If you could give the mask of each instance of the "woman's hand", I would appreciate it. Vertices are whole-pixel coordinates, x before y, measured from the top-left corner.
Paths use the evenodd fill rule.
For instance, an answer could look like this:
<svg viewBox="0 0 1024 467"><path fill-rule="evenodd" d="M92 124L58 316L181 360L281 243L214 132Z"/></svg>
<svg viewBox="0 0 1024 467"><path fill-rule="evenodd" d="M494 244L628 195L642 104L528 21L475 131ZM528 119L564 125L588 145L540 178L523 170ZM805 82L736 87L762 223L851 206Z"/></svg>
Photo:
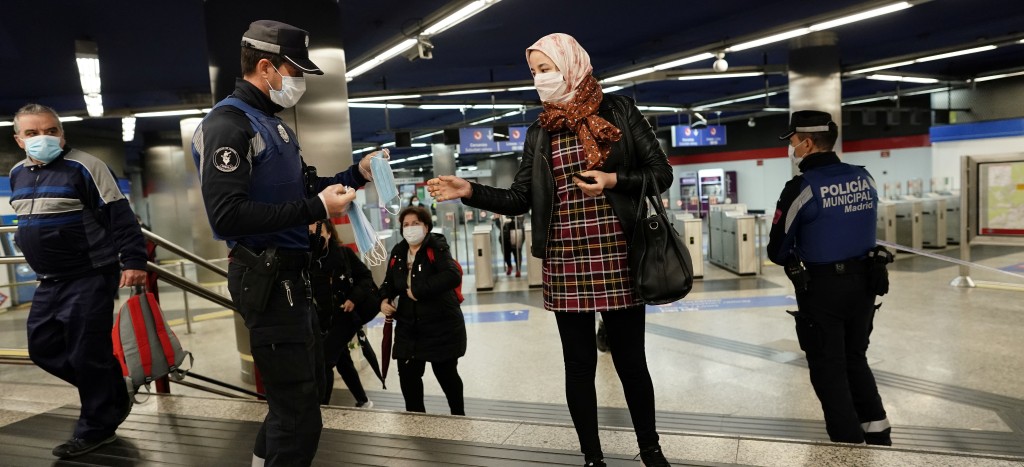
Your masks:
<svg viewBox="0 0 1024 467"><path fill-rule="evenodd" d="M345 312L351 312L355 309L355 304L350 300L346 300L341 309Z"/></svg>
<svg viewBox="0 0 1024 467"><path fill-rule="evenodd" d="M587 196L594 197L602 195L604 190L614 188L617 183L617 174L604 172L595 170L588 170L579 173L585 177L590 177L594 179L594 183L586 183L578 178L572 177L575 183Z"/></svg>
<svg viewBox="0 0 1024 467"><path fill-rule="evenodd" d="M427 181L427 188L429 195L439 202L460 198L470 198L472 195L472 187L469 182L459 177L448 175L444 175Z"/></svg>
<svg viewBox="0 0 1024 467"><path fill-rule="evenodd" d="M396 312L396 308L391 304L389 300L386 299L381 301L380 311L384 316L389 317Z"/></svg>

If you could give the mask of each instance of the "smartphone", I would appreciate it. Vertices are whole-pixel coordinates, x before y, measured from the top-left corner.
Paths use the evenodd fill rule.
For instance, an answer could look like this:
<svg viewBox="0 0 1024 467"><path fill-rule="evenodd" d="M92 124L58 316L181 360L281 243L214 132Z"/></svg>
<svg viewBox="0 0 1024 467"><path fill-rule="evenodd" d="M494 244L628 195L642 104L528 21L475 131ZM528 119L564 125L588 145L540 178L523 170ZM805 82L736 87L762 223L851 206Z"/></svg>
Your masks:
<svg viewBox="0 0 1024 467"><path fill-rule="evenodd" d="M573 173L572 176L573 177L587 184L592 184L596 183L596 179L592 177L584 176L577 172L578 173Z"/></svg>

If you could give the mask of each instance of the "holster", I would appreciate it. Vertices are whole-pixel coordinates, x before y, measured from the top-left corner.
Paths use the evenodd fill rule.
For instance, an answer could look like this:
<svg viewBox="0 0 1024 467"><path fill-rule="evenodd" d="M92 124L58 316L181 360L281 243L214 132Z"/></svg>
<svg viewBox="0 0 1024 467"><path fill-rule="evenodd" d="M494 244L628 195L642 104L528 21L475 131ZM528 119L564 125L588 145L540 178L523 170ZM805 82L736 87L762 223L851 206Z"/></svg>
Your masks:
<svg viewBox="0 0 1024 467"><path fill-rule="evenodd" d="M867 292L873 295L882 296L889 292L889 282L887 269L887 265L894 261L893 255L885 248L881 246L877 246L869 251L866 259L867 265Z"/></svg>
<svg viewBox="0 0 1024 467"><path fill-rule="evenodd" d="M276 253L276 247L269 247L259 256L241 244L236 244L230 253L231 259L241 264L247 268L242 277L239 304L243 315L254 313L259 314L264 310L270 294L273 289L273 283L277 277L280 263Z"/></svg>
<svg viewBox="0 0 1024 467"><path fill-rule="evenodd" d="M794 257L785 265L784 269L788 278L789 278L794 285L796 292L808 290L808 286L810 281L810 276L799 260Z"/></svg>

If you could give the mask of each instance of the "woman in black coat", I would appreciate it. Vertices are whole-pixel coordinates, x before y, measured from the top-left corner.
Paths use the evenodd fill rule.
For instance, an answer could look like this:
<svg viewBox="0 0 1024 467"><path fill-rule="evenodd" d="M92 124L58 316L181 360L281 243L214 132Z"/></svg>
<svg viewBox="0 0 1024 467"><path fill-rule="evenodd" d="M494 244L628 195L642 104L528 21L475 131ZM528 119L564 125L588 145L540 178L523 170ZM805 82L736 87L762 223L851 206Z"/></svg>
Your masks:
<svg viewBox="0 0 1024 467"><path fill-rule="evenodd" d="M372 320L378 312L379 294L371 272L361 261L354 251L340 244L336 229L331 222L310 225L313 257L309 273L321 329L325 334L323 341L325 372L325 389L322 399L322 404L329 404L332 393L335 367L356 401L355 407L370 408L374 405L368 398L348 350L348 344L364 324Z"/></svg>
<svg viewBox="0 0 1024 467"><path fill-rule="evenodd" d="M400 211L402 241L392 249L385 279L380 288L381 295L380 310L384 315L393 317L397 323L393 344L392 357L397 360L401 387L408 412L425 412L422 378L427 361L431 363L432 369L447 398L452 415L465 415L463 397L463 384L457 370L458 359L465 354L467 343L465 322L455 290L461 282L461 273L450 253L449 247L443 235L430 233L432 226L430 213L423 207L410 206Z"/></svg>

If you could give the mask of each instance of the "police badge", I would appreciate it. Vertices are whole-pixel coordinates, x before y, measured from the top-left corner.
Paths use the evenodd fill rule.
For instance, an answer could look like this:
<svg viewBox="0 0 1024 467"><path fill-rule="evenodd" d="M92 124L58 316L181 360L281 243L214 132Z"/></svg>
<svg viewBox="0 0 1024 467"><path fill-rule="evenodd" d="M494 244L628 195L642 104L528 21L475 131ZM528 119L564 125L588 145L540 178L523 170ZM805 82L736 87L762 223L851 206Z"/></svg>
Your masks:
<svg viewBox="0 0 1024 467"><path fill-rule="evenodd" d="M291 142L288 133L282 124L278 124L277 129L279 133L279 134L285 143Z"/></svg>

